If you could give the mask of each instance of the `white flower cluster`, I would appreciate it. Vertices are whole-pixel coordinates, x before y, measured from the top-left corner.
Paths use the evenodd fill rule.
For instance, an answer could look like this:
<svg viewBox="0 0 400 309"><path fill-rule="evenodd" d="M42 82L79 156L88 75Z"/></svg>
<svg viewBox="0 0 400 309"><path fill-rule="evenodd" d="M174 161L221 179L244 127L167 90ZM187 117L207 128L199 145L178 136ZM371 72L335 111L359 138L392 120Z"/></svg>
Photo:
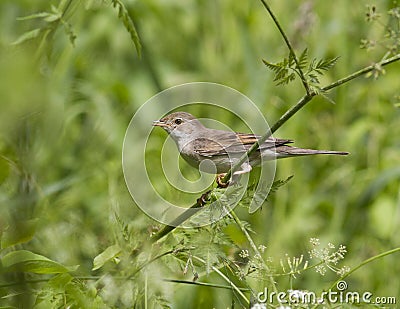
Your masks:
<svg viewBox="0 0 400 309"><path fill-rule="evenodd" d="M339 261L343 260L347 251L346 246L342 245L339 246L335 252L336 247L333 243L328 243L327 247L319 248L320 242L318 238L311 238L310 242L313 247L309 252L310 258L313 259L317 259L321 261L321 264L315 267L316 271L322 275L325 275L327 268L335 272L340 276L344 275L350 271L350 269L347 265L340 268L336 267Z"/></svg>

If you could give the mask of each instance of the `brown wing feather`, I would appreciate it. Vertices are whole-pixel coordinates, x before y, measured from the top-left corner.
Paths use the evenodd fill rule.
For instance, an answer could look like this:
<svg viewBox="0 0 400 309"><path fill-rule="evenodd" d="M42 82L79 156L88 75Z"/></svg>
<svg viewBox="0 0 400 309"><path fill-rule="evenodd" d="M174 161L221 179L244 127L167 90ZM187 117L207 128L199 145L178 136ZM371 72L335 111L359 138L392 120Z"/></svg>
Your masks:
<svg viewBox="0 0 400 309"><path fill-rule="evenodd" d="M226 131L214 130L208 135L213 137L211 138L198 138L193 141L193 150L197 153L201 155L210 157L213 156L223 155L237 153L243 153L249 149L261 136L251 134L230 132ZM281 139L269 138L262 144L260 148L263 149L273 148L293 143L293 141L286 139Z"/></svg>
<svg viewBox="0 0 400 309"><path fill-rule="evenodd" d="M211 157L215 155L219 155L226 154L226 151L222 144L210 139L206 138L197 138L190 143L192 143L194 152L203 156Z"/></svg>
<svg viewBox="0 0 400 309"><path fill-rule="evenodd" d="M265 142L261 144L261 149L273 148L276 147L293 143L293 140L285 139L281 139L269 137ZM237 135L242 143L249 146L245 148L249 148L262 136L252 134L238 133L237 134Z"/></svg>

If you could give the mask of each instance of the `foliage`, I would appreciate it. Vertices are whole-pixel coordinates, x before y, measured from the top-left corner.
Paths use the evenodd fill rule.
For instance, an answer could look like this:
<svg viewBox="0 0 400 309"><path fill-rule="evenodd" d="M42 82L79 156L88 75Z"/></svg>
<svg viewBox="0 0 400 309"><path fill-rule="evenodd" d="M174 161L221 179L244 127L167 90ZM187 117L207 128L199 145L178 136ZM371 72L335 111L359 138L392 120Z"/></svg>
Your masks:
<svg viewBox="0 0 400 309"><path fill-rule="evenodd" d="M273 59L287 53L274 29L260 3L223 2L98 1L63 0L56 2L38 1L3 1L0 5L0 67L3 79L0 85L2 100L0 119L0 308L248 308L262 291L286 292L299 298L308 291L321 292L339 287L338 283L347 280L349 291L370 292L375 296L399 296L400 284L391 277L399 271L398 257L400 244L396 232L399 222L399 152L398 64L382 62L399 53L399 6L389 0L365 7L363 2L354 4L354 14L349 14L348 1L338 1L333 8L330 3L307 1L301 4L285 1L274 3L274 9L293 46L287 57L275 63L262 60L273 76L260 63L261 58ZM164 229L147 217L135 206L124 184L120 160L124 132L134 112L152 95L161 89L190 80L210 80L227 84L249 95L269 119L278 119L305 91L311 102L279 129L279 135L293 138L301 145L324 149L344 149L352 152L349 158L301 158L279 162L276 180L263 207L251 216L247 211L257 183L251 181L240 207L212 225L194 229L171 229L157 239L153 236ZM207 109L199 107L198 114L218 119L235 128L236 120L222 111L211 115ZM213 186L208 198L219 200L226 190ZM373 80L350 74L372 63L367 73ZM158 162L160 150L154 149L148 165ZM318 94L335 101L336 105L324 105ZM165 179L159 177L157 187L167 187ZM298 77L302 81L282 88L274 85L287 85ZM272 307L284 307L275 297ZM189 172L193 169L185 164L182 169ZM328 91L323 85L333 85ZM346 304L350 309L358 304Z"/></svg>
<svg viewBox="0 0 400 309"><path fill-rule="evenodd" d="M278 63L274 64L264 60L263 61L266 66L275 73L274 81L275 81L277 85L284 85L294 80L297 74L301 78L302 74L299 72L304 70L305 82L310 85L311 85L314 91L318 91L320 82L318 76L322 76L324 72L330 69L335 65L339 58L340 57L335 57L331 59L322 59L318 60L314 58L310 61L308 58L308 48L304 49L299 58L298 67L291 52L289 56L282 61Z"/></svg>

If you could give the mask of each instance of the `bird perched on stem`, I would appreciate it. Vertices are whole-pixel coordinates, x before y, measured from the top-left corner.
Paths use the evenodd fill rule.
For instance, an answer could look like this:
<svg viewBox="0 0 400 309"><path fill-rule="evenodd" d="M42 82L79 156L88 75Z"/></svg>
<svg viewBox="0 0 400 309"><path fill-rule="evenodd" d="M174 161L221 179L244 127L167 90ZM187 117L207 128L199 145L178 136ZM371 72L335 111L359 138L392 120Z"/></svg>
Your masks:
<svg viewBox="0 0 400 309"><path fill-rule="evenodd" d="M253 134L239 133L230 131L211 129L206 127L197 119L189 113L185 112L175 112L153 122L153 126L158 126L163 128L172 138L175 142L182 157L191 165L205 172L216 174L227 173L235 163L239 161L241 157L261 137ZM301 156L322 154L337 155L347 155L349 152L307 149L290 146L293 141L288 139L280 139L270 137L258 147L257 151L253 152L233 175L239 175L245 173L250 172L253 166L259 165L264 161L273 160L283 158ZM207 160L209 164L201 164Z"/></svg>

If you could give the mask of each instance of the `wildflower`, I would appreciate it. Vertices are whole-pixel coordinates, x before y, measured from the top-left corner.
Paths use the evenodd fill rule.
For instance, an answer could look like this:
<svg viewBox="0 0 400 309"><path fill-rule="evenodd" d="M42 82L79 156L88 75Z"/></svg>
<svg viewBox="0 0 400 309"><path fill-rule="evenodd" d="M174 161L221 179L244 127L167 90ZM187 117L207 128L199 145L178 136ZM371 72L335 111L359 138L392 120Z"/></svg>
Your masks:
<svg viewBox="0 0 400 309"><path fill-rule="evenodd" d="M258 246L258 251L259 249L261 253L265 253L264 252L267 247L261 244L261 245Z"/></svg>
<svg viewBox="0 0 400 309"><path fill-rule="evenodd" d="M248 257L249 257L249 251L246 249L244 249L240 251L239 256L244 259Z"/></svg>
<svg viewBox="0 0 400 309"><path fill-rule="evenodd" d="M317 238L310 238L310 243L315 247L320 245L319 239Z"/></svg>

